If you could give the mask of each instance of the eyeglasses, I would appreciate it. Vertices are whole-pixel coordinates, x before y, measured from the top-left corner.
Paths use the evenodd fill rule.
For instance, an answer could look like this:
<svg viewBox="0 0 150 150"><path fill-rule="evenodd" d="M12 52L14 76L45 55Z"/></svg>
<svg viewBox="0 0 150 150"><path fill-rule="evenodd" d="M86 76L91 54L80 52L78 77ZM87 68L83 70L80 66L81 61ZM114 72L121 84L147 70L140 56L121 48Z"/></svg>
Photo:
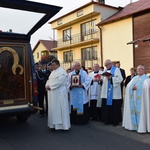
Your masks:
<svg viewBox="0 0 150 150"><path fill-rule="evenodd" d="M142 68L137 68L137 70L145 70Z"/></svg>
<svg viewBox="0 0 150 150"><path fill-rule="evenodd" d="M109 62L109 64L105 64L106 68L110 63Z"/></svg>

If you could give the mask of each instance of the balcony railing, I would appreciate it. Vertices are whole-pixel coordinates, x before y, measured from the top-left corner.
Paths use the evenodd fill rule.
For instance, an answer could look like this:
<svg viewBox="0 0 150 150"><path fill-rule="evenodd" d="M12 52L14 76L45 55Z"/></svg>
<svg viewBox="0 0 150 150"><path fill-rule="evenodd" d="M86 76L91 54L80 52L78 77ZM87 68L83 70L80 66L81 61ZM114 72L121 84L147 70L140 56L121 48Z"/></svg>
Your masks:
<svg viewBox="0 0 150 150"><path fill-rule="evenodd" d="M76 62L80 62L81 64L81 66L85 66L86 69L91 68L93 68L94 64L99 64L100 66L100 59L98 58L94 60L85 60L77 59L70 62L65 62L67 63L63 62L60 62L61 68L62 66L65 70L69 68L73 67L75 61Z"/></svg>
<svg viewBox="0 0 150 150"><path fill-rule="evenodd" d="M94 39L99 39L100 35L99 34L99 30L92 29L81 33L80 33L72 35L71 36L69 40L69 37L65 39L58 39L57 42L55 49L56 47L58 48L71 45L80 43L81 42L88 41Z"/></svg>

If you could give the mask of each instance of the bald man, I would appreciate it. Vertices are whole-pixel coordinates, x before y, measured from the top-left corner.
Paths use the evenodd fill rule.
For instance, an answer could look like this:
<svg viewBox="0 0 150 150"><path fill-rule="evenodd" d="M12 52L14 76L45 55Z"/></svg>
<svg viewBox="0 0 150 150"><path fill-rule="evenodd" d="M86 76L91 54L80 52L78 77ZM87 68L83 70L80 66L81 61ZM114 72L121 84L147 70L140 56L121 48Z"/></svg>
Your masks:
<svg viewBox="0 0 150 150"><path fill-rule="evenodd" d="M136 131L139 133L143 133L150 132L150 78L146 75L145 74L145 68L143 65L139 65L137 68L137 76L133 77L133 78L128 84L126 88L125 101L124 105L123 122L123 127L126 129Z"/></svg>
<svg viewBox="0 0 150 150"><path fill-rule="evenodd" d="M71 123L77 124L78 125L87 124L88 122L89 117L88 114L88 96L87 92L90 86L91 80L86 71L82 70L79 62L75 62L74 65L74 69L70 74L69 72L68 79L68 85L70 94L71 106ZM74 83L72 82L77 81ZM76 79L78 80L73 80Z"/></svg>

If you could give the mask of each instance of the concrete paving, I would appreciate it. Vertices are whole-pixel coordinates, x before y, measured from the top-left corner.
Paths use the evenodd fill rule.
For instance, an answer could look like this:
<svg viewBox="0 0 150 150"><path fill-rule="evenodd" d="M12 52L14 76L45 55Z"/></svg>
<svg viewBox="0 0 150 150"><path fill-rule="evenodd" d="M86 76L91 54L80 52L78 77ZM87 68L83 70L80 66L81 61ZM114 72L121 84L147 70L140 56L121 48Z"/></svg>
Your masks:
<svg viewBox="0 0 150 150"><path fill-rule="evenodd" d="M72 125L70 131L63 131L58 133L50 131L47 126L47 117L40 118L38 113L30 117L26 123L18 123L15 118L0 119L0 150L136 150L150 150L150 133L141 134L123 129L121 125L114 127L111 125L105 125L99 121L95 122L90 121L89 124L80 126L78 125Z"/></svg>

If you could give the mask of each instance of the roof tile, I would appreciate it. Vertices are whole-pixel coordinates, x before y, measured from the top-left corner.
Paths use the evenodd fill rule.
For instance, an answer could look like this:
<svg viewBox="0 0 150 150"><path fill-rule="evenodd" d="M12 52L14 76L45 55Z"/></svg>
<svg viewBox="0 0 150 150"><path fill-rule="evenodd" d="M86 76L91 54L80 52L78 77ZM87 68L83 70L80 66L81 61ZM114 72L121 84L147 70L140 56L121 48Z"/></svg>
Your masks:
<svg viewBox="0 0 150 150"><path fill-rule="evenodd" d="M129 4L125 6L122 10L118 11L118 12L107 19L97 24L98 26L101 25L107 24L111 22L119 20L126 17L132 16L132 15L137 13L140 12L150 9L150 0L139 0L139 1L132 3Z"/></svg>

